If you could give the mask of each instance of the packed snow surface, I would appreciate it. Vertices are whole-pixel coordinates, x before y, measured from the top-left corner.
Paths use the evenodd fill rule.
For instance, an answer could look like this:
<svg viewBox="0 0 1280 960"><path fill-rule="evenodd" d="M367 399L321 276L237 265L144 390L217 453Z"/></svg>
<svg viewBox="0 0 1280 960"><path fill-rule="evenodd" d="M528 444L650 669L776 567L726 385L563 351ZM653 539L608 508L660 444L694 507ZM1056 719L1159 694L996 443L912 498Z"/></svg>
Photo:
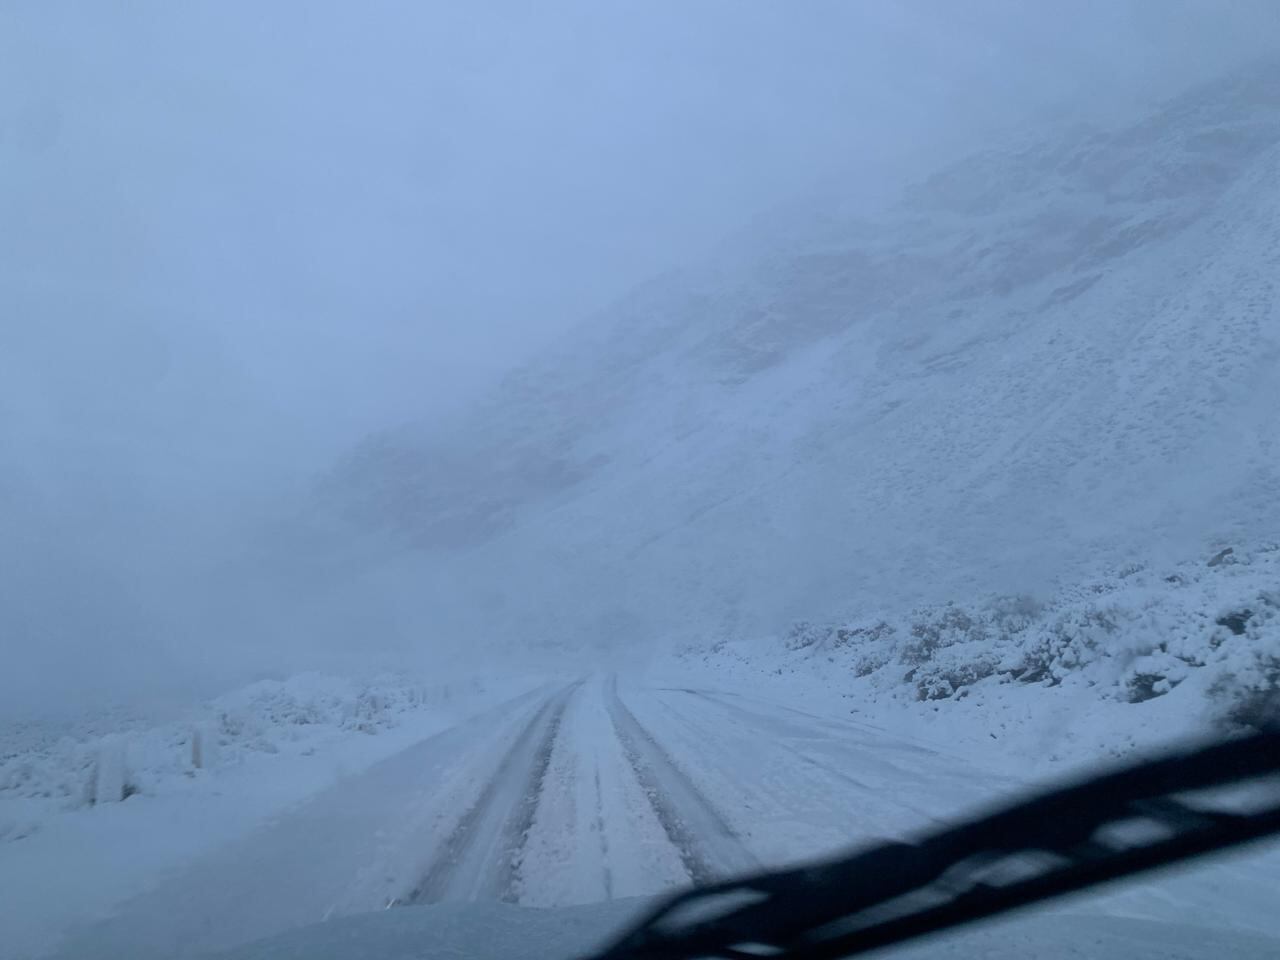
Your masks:
<svg viewBox="0 0 1280 960"><path fill-rule="evenodd" d="M321 924L298 943L311 944L341 918L393 909L406 918L332 927L335 947L358 935L371 937L368 956L385 935L395 944L433 916L485 917L514 931L527 922L534 937L556 916L498 911L503 904L531 909L620 902L618 909L564 914L583 919L582 935L594 937L625 915L625 901L748 870L787 864L885 838L908 836L1025 789L1030 772L1010 764L998 744L981 749L958 736L952 744L922 724L920 736L856 714L814 682L810 699L797 697L797 687L771 689L767 671L756 682L712 683L685 662L644 677L597 674L541 682L471 697L471 709L407 711L399 726L373 736L357 731L308 756L272 756L240 765L248 780L222 773L220 796L143 794L50 817L37 832L4 844L0 875L6 896L6 957L194 957ZM1200 933L1183 938L1186 957L1201 957L1228 940L1257 955L1280 927L1266 901L1280 882L1280 857L1263 850L1074 901L1068 907L1092 919L1063 943L1126 943L1193 916ZM916 700L922 712L958 703ZM420 954L389 954L436 956L425 933ZM1135 715L1157 700L1122 706ZM342 776L332 766L355 759ZM1055 931L1072 925L1045 919ZM956 713L958 727L975 722ZM308 777L304 760L319 764Z"/></svg>

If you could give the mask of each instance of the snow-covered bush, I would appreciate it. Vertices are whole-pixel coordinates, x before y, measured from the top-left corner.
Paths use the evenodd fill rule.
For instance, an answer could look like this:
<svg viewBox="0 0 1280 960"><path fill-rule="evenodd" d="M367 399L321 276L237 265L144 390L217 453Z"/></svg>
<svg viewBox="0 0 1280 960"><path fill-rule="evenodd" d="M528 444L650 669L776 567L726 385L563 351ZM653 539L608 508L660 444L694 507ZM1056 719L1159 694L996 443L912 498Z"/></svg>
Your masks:
<svg viewBox="0 0 1280 960"><path fill-rule="evenodd" d="M1259 728L1265 725L1280 724L1280 589L1262 589L1247 603L1220 612L1214 621L1218 629L1213 638L1211 659L1220 666L1220 673L1208 690L1216 719L1226 726L1236 728Z"/></svg>
<svg viewBox="0 0 1280 960"><path fill-rule="evenodd" d="M1044 603L1023 596L992 596L837 623L798 622L781 644L788 654L825 661L847 672L850 683L866 682L875 693L932 701L964 697L975 684L989 682L1058 687L1068 683L1084 685L1099 697L1134 705L1165 696L1201 669L1212 682L1197 685L1221 724L1254 727L1276 713L1280 665L1280 550L1267 546L1252 550L1219 548L1208 561L1189 562L1168 570L1135 563L1085 583L1065 587ZM731 649L722 644L711 656L723 655Z"/></svg>
<svg viewBox="0 0 1280 960"><path fill-rule="evenodd" d="M1280 655L1254 652L1252 667L1242 673L1228 672L1219 677L1208 690L1217 708L1217 718L1228 727L1254 729L1280 724Z"/></svg>
<svg viewBox="0 0 1280 960"><path fill-rule="evenodd" d="M828 634L831 628L813 624L807 621L799 621L791 627L784 642L787 649L792 650L803 650L819 644Z"/></svg>
<svg viewBox="0 0 1280 960"><path fill-rule="evenodd" d="M1088 605L1082 608L1072 608L1060 611L1028 631L1024 640L1007 650L1000 672L1007 674L1010 679L1024 683L1041 683L1052 687L1060 684L1066 676L1095 660L1112 635L1118 630L1119 613L1115 610Z"/></svg>

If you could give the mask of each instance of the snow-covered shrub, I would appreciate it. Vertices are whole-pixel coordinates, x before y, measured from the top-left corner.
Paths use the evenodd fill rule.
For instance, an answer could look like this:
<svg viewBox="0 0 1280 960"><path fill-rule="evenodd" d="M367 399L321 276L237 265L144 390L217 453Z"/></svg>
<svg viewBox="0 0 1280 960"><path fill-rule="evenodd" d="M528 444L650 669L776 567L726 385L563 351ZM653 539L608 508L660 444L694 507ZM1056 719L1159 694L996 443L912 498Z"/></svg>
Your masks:
<svg viewBox="0 0 1280 960"><path fill-rule="evenodd" d="M895 627L882 618L869 624L856 626L848 624L835 628L831 638L832 645L836 647L854 646L861 648L882 644L885 640L891 639L897 632Z"/></svg>
<svg viewBox="0 0 1280 960"><path fill-rule="evenodd" d="M1125 688L1127 692L1127 698L1130 703L1140 703L1165 694L1171 691L1183 678L1171 678L1167 673L1138 670L1134 672L1126 681Z"/></svg>
<svg viewBox="0 0 1280 960"><path fill-rule="evenodd" d="M1214 620L1219 628L1215 636L1214 660L1222 665L1222 671L1209 688L1208 693L1218 721L1227 727L1256 729L1268 725L1280 724L1280 590L1265 589L1258 592L1249 604L1233 611L1224 611Z"/></svg>
<svg viewBox="0 0 1280 960"><path fill-rule="evenodd" d="M92 745L77 742L68 737L62 737L49 747L18 754L0 763L0 790L19 798L50 801L61 806L81 806L92 801L92 784L95 766L95 752Z"/></svg>
<svg viewBox="0 0 1280 960"><path fill-rule="evenodd" d="M1223 673L1209 688L1209 696L1216 709L1215 718L1227 728L1259 729L1280 724L1280 655L1255 653L1253 668L1244 671Z"/></svg>
<svg viewBox="0 0 1280 960"><path fill-rule="evenodd" d="M892 660L892 653L881 645L873 649L860 652L855 657L853 666L855 677L867 677L884 667Z"/></svg>
<svg viewBox="0 0 1280 960"><path fill-rule="evenodd" d="M794 624L790 629L784 642L784 646L789 650L801 650L815 646L829 633L831 628L818 625L805 621L801 621Z"/></svg>
<svg viewBox="0 0 1280 960"><path fill-rule="evenodd" d="M1116 611L1090 604L1081 609L1067 609L1027 630L1022 642L1009 649L1001 668L1011 679L1026 683L1040 683L1055 687L1068 675L1095 660L1110 638L1118 629Z"/></svg>
<svg viewBox="0 0 1280 960"><path fill-rule="evenodd" d="M800 622L788 634L783 649L807 658L845 665L850 684L868 682L868 697L908 692L917 700L959 698L974 684L989 682L1084 687L1100 698L1136 705L1171 693L1198 671L1210 668L1203 683L1190 685L1205 697L1210 675L1218 678L1207 695L1225 724L1254 725L1271 707L1280 648L1280 551L1267 546L1250 550L1239 547L1214 553L1215 563L1188 562L1171 569L1133 563L1085 582L1065 586L1044 603L1021 596L993 596L964 603L954 602L830 625ZM770 669L781 675L791 669L772 662Z"/></svg>
<svg viewBox="0 0 1280 960"><path fill-rule="evenodd" d="M917 667L933 659L940 649L959 643L981 642L987 638L982 625L963 609L951 603L939 610L926 609L918 612L910 627L909 637L899 645L898 658L902 664Z"/></svg>
<svg viewBox="0 0 1280 960"><path fill-rule="evenodd" d="M1031 628L1040 612L1040 606L1029 598L997 596L976 607L964 607L953 603L940 607L921 608L912 613L905 639L897 647L897 662L910 667L903 679L914 684L917 698L923 700L942 699L956 695L964 688L998 673L1008 672L1004 650Z"/></svg>
<svg viewBox="0 0 1280 960"><path fill-rule="evenodd" d="M791 627L784 641L784 647L789 651L809 650L833 652L848 649L855 652L855 674L865 676L885 665L893 658L892 640L897 631L895 627L882 618L860 623L816 624L806 621L799 621Z"/></svg>
<svg viewBox="0 0 1280 960"><path fill-rule="evenodd" d="M1217 625L1227 628L1234 635L1239 636L1244 634L1249 620L1253 615L1253 611L1247 608L1229 611L1219 616L1215 621Z"/></svg>
<svg viewBox="0 0 1280 960"><path fill-rule="evenodd" d="M991 653L971 652L966 655L955 655L958 651L951 650L931 662L915 669L911 672L917 699L922 700L946 699L956 695L969 686L996 673L997 662Z"/></svg>
<svg viewBox="0 0 1280 960"><path fill-rule="evenodd" d="M449 702L455 695L481 693L478 683L426 687L403 676L384 676L366 682L304 674L285 681L260 681L206 703L186 719L156 726L110 711L86 719L75 737L51 734L38 728L6 730L0 746L0 797L6 808L31 809L30 817L15 818L7 812L0 826L0 839L15 839L30 832L29 826L58 811L120 801L134 794L160 792L168 785L245 761L250 755L311 751L317 742L353 731L372 733L397 725L406 712Z"/></svg>
<svg viewBox="0 0 1280 960"><path fill-rule="evenodd" d="M275 752L277 735L282 731L287 739L296 739L300 728L330 726L372 734L398 724L398 714L441 699L439 688L430 694L419 686L395 677L386 677L363 683L316 675L301 675L284 682L272 680L260 681L219 700L218 730L222 744L237 742L262 752Z"/></svg>

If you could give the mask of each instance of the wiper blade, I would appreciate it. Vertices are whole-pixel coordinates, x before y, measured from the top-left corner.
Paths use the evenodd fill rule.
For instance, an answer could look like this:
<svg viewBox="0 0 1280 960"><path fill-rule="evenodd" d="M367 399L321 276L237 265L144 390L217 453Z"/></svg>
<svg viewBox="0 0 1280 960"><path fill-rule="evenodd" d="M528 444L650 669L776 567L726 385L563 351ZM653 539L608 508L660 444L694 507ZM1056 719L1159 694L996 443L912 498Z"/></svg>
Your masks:
<svg viewBox="0 0 1280 960"><path fill-rule="evenodd" d="M1000 810L908 842L891 842L805 867L758 874L698 888L673 896L652 912L594 960L675 960L695 958L822 960L859 954L1194 857L1247 843L1280 832L1280 727L1205 747L1177 752L1039 795Z"/></svg>

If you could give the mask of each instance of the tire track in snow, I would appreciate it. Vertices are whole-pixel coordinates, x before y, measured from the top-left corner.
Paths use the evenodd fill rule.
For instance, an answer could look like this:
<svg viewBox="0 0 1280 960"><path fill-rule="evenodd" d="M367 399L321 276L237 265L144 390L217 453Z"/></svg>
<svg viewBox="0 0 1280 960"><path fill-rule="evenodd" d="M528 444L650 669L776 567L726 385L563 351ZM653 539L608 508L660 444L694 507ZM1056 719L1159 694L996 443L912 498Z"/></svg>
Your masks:
<svg viewBox="0 0 1280 960"><path fill-rule="evenodd" d="M604 801L599 766L594 769L594 781L596 800L596 814L594 827L599 837L602 867L602 878L606 899L612 900L614 896L614 887L612 870L609 865L610 851L604 816Z"/></svg>
<svg viewBox="0 0 1280 960"><path fill-rule="evenodd" d="M498 900L515 903L519 877L520 854L534 819L562 718L571 698L579 687L580 681L556 693L539 710L505 754L496 773L438 849L431 867L403 902L407 904L431 903L446 900Z"/></svg>
<svg viewBox="0 0 1280 960"><path fill-rule="evenodd" d="M675 846L670 841L617 736L609 710L608 676L591 677L568 706L550 762L544 792L521 855L522 875L518 893L521 906L546 907L599 902L606 899L648 896L689 884L689 874Z"/></svg>
<svg viewBox="0 0 1280 960"><path fill-rule="evenodd" d="M705 797L625 705L618 695L615 676L610 681L607 693L607 706L619 742L667 838L677 851L689 877L696 884L706 884L728 875L755 870L759 865L724 817Z"/></svg>
<svg viewBox="0 0 1280 960"><path fill-rule="evenodd" d="M508 834L520 846L512 851L512 869L504 890L502 898L505 902L518 903L518 893L523 879L523 859L529 833L536 816L538 805L544 795L547 778L553 752L560 733L562 721L570 699L580 686L581 682L575 684L559 699L549 723L549 727L534 759L533 772L528 781L526 789L508 824Z"/></svg>

